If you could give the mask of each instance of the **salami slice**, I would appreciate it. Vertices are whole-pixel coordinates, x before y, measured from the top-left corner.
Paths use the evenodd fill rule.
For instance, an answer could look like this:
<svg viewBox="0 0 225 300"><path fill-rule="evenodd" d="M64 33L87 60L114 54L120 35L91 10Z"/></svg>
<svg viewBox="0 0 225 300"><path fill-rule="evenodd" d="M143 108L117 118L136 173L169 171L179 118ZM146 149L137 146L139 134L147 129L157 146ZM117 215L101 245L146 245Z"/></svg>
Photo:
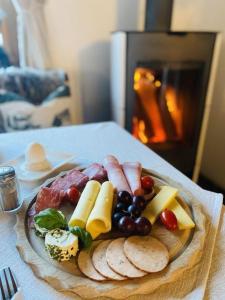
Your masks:
<svg viewBox="0 0 225 300"><path fill-rule="evenodd" d="M103 167L103 166L97 163L93 163L87 168L83 171L83 174L87 175L89 178L89 180L95 180L100 182L104 182L102 181L106 180L107 176L106 170Z"/></svg>
<svg viewBox="0 0 225 300"><path fill-rule="evenodd" d="M60 192L47 187L43 187L39 192L37 196L37 199L35 205L35 209L37 213L47 208L57 208L60 206L61 202Z"/></svg>
<svg viewBox="0 0 225 300"><path fill-rule="evenodd" d="M72 186L74 186L78 189L80 190L81 189L85 186L89 179L88 176L87 176L78 170L74 169L73 169L64 177L57 178L52 184L50 188L60 192L64 191L65 193L66 191L66 190Z"/></svg>

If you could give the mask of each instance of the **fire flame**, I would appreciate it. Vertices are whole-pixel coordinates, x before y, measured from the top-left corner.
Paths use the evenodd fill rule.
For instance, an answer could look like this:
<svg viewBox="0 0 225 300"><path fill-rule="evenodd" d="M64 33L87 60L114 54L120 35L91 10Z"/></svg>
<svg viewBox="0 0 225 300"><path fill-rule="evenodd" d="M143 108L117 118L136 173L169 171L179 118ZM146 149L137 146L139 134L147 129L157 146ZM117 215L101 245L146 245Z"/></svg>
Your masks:
<svg viewBox="0 0 225 300"><path fill-rule="evenodd" d="M133 127L132 134L144 144L151 143L162 143L168 141L168 130L165 125L165 113L170 116L171 123L175 131L173 134L173 139L179 139L183 137L182 120L182 111L178 105L178 101L175 89L170 86L166 86L163 91L165 91L163 95L159 91L162 86L162 82L156 78L154 74L147 69L143 68L137 68L134 74L134 89L138 96L138 104L142 111L141 115L135 115L133 118Z"/></svg>

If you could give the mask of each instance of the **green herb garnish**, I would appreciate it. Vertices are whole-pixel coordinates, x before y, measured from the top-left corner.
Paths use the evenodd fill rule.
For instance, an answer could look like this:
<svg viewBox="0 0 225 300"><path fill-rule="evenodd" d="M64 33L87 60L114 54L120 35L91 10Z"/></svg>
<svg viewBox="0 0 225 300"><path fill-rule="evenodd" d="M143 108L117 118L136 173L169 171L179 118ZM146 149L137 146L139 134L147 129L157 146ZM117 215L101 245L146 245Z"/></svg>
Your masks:
<svg viewBox="0 0 225 300"><path fill-rule="evenodd" d="M70 232L78 237L80 246L80 248L87 249L91 246L92 242L92 238L90 234L90 233L83 229L78 226L74 226L76 227L70 228Z"/></svg>
<svg viewBox="0 0 225 300"><path fill-rule="evenodd" d="M37 225L42 228L46 228L46 229L50 230L58 228L63 229L67 228L67 221L65 217L61 211L52 208L48 208L40 212L36 215L34 216L34 220Z"/></svg>

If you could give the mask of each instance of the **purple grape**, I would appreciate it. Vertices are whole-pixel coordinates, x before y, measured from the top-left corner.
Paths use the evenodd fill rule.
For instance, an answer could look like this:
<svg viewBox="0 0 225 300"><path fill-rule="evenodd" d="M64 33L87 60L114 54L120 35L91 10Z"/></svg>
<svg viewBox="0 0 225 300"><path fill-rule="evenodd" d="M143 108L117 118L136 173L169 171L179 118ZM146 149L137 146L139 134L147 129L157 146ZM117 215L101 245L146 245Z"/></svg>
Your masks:
<svg viewBox="0 0 225 300"><path fill-rule="evenodd" d="M134 196L133 199L132 203L137 207L142 210L144 210L146 206L146 199L145 201L144 197L140 196Z"/></svg>
<svg viewBox="0 0 225 300"><path fill-rule="evenodd" d="M147 218L143 217L140 217L135 220L135 230L138 235L148 235L150 233L152 226L150 222Z"/></svg>
<svg viewBox="0 0 225 300"><path fill-rule="evenodd" d="M117 201L123 203L127 206L129 206L132 202L132 198L130 194L126 191L120 191L117 196Z"/></svg>
<svg viewBox="0 0 225 300"><path fill-rule="evenodd" d="M119 201L116 205L115 210L115 212L121 212L126 210L127 208L127 207L124 203L120 202Z"/></svg>
<svg viewBox="0 0 225 300"><path fill-rule="evenodd" d="M129 214L133 217L135 217L135 218L140 216L142 211L142 210L133 204L129 206L127 210Z"/></svg>
<svg viewBox="0 0 225 300"><path fill-rule="evenodd" d="M126 234L130 234L134 232L135 228L135 224L134 220L131 217L125 216L123 217L119 220L118 227L120 230Z"/></svg>
<svg viewBox="0 0 225 300"><path fill-rule="evenodd" d="M112 219L113 224L116 228L118 225L119 221L123 216L124 218L124 214L121 212L117 212L113 214Z"/></svg>

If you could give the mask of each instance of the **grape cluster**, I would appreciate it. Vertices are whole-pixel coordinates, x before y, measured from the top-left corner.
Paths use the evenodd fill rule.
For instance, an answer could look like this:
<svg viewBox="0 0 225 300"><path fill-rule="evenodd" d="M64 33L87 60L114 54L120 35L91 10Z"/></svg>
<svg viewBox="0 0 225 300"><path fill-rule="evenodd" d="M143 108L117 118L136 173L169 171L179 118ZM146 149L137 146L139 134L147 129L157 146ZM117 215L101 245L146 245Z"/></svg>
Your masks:
<svg viewBox="0 0 225 300"><path fill-rule="evenodd" d="M143 196L132 196L126 191L120 191L117 196L117 203L113 214L112 219L114 226L124 233L128 235L132 234L143 235L148 235L151 230L151 224L147 218L141 216L142 211L145 209L147 203Z"/></svg>

